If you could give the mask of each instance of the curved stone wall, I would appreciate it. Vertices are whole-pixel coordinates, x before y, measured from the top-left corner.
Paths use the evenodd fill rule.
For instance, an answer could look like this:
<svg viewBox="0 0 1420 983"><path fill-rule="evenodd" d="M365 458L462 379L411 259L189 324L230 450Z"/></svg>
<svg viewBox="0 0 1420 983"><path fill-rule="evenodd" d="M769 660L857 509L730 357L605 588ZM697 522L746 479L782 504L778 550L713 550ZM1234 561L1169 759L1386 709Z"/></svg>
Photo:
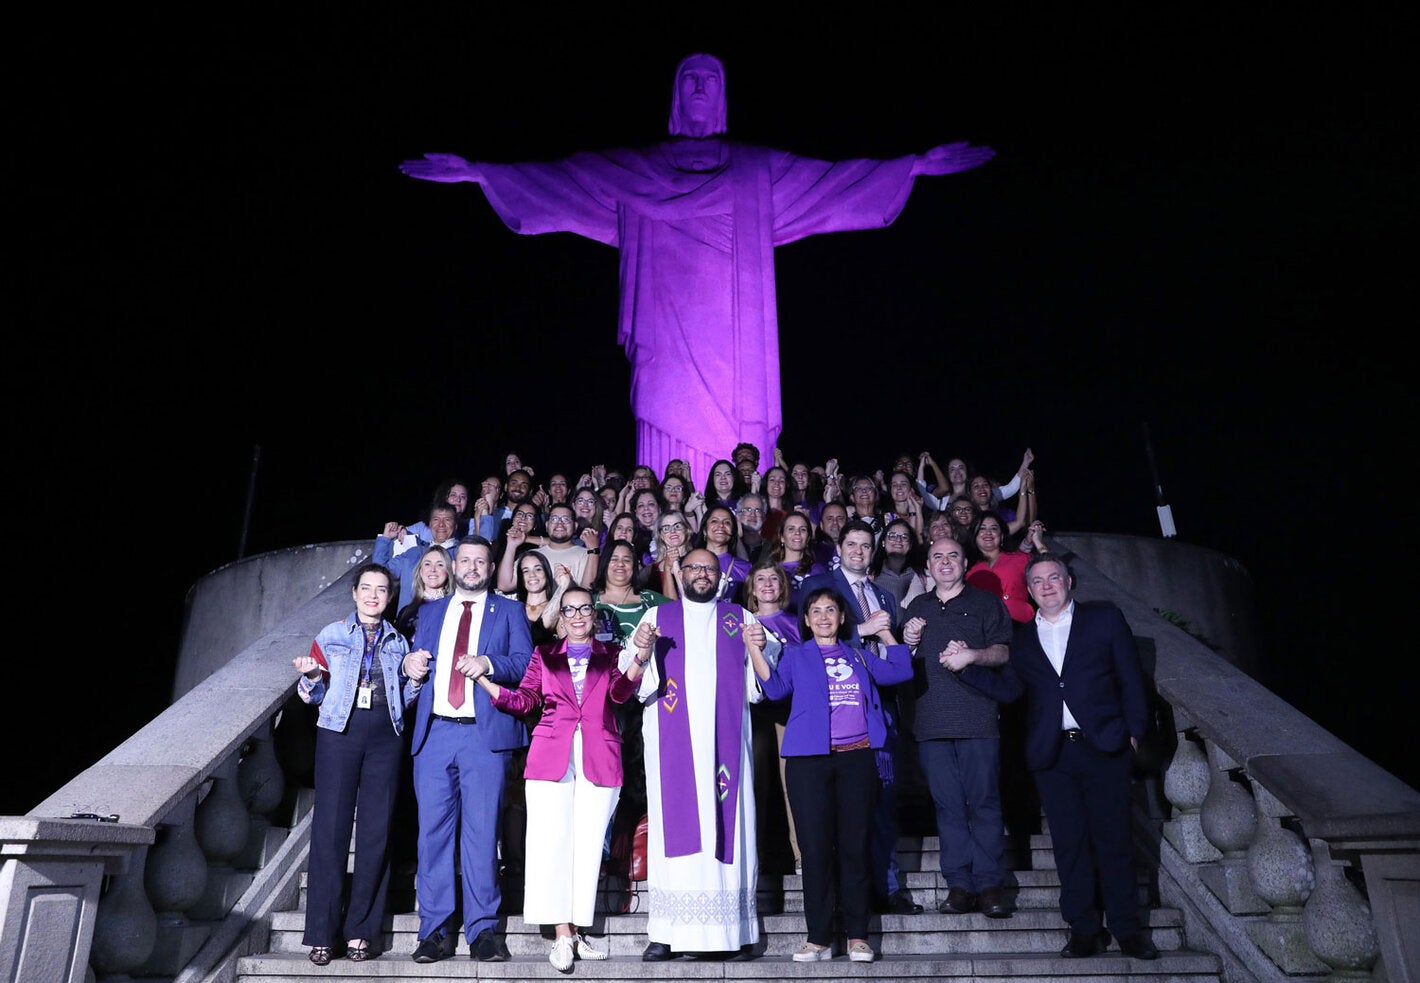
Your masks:
<svg viewBox="0 0 1420 983"><path fill-rule="evenodd" d="M1253 578L1237 559L1217 551L1172 540L1120 534L1067 532L1050 534L1050 540L1085 558L1108 577L1170 619L1200 639L1240 669L1254 675L1258 664L1258 629L1253 597Z"/></svg>
<svg viewBox="0 0 1420 983"><path fill-rule="evenodd" d="M174 702L224 665L255 639L274 629L294 609L311 600L355 566L370 559L372 539L291 547L249 557L224 565L196 582L188 592L173 692Z"/></svg>

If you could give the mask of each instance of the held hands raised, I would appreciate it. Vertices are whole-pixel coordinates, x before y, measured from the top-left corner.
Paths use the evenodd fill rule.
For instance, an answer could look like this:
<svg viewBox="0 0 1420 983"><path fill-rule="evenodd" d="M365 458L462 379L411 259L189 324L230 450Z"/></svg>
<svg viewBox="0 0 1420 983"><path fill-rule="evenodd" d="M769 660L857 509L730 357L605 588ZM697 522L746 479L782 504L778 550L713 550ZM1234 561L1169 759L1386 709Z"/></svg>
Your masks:
<svg viewBox="0 0 1420 983"><path fill-rule="evenodd" d="M939 657L939 661L942 666L953 672L958 672L977 661L975 651L967 647L966 643L961 640L950 641Z"/></svg>
<svg viewBox="0 0 1420 983"><path fill-rule="evenodd" d="M481 172L469 161L459 155L440 153L429 153L418 159L406 160L399 165L399 170L406 175L417 179L441 183L480 182L482 177Z"/></svg>
<svg viewBox="0 0 1420 983"><path fill-rule="evenodd" d="M643 653L648 653L661 633L658 625L642 622L638 626L631 642L637 650Z"/></svg>
<svg viewBox="0 0 1420 983"><path fill-rule="evenodd" d="M744 625L742 631L743 639L747 649L751 651L762 651L767 637L763 625L756 623Z"/></svg>
<svg viewBox="0 0 1420 983"><path fill-rule="evenodd" d="M874 636L891 627L891 616L886 610L880 609L871 614L863 621L858 626L860 637Z"/></svg>
<svg viewBox="0 0 1420 983"><path fill-rule="evenodd" d="M405 656L403 667L405 675L412 681L418 683L425 680L429 671L429 662L432 654L426 649L420 649L411 652Z"/></svg>
<svg viewBox="0 0 1420 983"><path fill-rule="evenodd" d="M476 681L492 669L486 656L471 654L465 654L454 667L454 670Z"/></svg>
<svg viewBox="0 0 1420 983"><path fill-rule="evenodd" d="M915 648L919 643L927 621L921 616L908 620L904 626L903 639L905 644Z"/></svg>

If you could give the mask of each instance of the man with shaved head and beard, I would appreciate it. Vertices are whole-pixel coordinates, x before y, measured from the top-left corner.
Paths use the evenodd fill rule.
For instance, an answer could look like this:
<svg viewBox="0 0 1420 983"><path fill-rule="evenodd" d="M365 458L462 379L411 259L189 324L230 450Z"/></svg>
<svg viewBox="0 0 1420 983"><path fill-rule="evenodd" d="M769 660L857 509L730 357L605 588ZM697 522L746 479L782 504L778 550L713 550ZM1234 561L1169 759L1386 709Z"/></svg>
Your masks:
<svg viewBox="0 0 1420 983"><path fill-rule="evenodd" d="M736 604L716 601L721 572L715 554L699 548L682 559L683 599L649 609L642 618L621 661L628 670L633 658L642 671L638 696L644 703L643 728L648 808L648 944L642 959L660 962L685 953L728 953L749 956L758 942L756 822L749 705L764 699L746 649L746 637L763 646L771 663L777 662L780 647L748 611Z"/></svg>

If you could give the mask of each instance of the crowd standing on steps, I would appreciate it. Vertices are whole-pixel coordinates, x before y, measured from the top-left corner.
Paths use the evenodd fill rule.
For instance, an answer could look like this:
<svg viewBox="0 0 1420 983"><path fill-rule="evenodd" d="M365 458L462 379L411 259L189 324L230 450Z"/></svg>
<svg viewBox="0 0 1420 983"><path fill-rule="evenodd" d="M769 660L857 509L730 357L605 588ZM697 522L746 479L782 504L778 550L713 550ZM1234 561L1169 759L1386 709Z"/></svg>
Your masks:
<svg viewBox="0 0 1420 983"><path fill-rule="evenodd" d="M1050 823L1059 865L1067 958L1102 953L1112 937L1134 958L1156 958L1134 899L1127 824L1132 755L1144 728L1139 660L1118 609L1073 602L1068 557L1049 552L1031 451L1006 484L953 457L944 472L928 452L854 464L791 462L778 450L763 473L756 448L742 444L714 463L699 492L686 461L673 461L662 476L643 466L552 469L546 488L519 453L504 454L471 503L465 482L441 481L420 523L384 522L354 590L355 615L324 630L310 654L296 660L299 697L321 707L307 940L312 962L378 957L389 872L389 824L378 822L402 775L381 753L413 754L412 791L417 808L419 937L412 958L426 964L454 956L461 930L474 960L507 960L504 896L519 897L525 923L552 928L550 963L565 974L580 960L607 958L608 945L589 936L600 876L620 863L638 826L646 840L648 962L691 956L747 960L761 954L757 883L761 869L802 874L808 935L793 960L832 959L839 924L850 961L873 961L868 916L922 912L898 869L897 746L914 754L931 797L940 847L941 913L1011 918L1014 894L1003 851L1002 770L1029 771ZM357 800L361 810L354 880L345 898L333 878ZM1003 756L1002 707L1026 707L1022 761ZM526 813L523 827L504 820L512 802Z"/></svg>

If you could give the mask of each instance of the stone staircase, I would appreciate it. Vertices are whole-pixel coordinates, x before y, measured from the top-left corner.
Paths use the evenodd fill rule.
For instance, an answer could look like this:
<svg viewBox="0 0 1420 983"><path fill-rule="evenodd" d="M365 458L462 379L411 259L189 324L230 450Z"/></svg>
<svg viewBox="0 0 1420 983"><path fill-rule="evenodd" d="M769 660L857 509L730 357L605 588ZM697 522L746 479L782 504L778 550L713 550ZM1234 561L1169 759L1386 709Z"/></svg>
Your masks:
<svg viewBox="0 0 1420 983"><path fill-rule="evenodd" d="M717 979L754 980L810 979L815 981L1006 977L1037 983L1057 980L1078 983L1203 981L1221 983L1223 966L1215 954L1189 949L1180 912L1157 906L1150 869L1141 859L1139 892L1148 910L1149 930L1162 958L1148 963L1130 959L1113 947L1103 955L1087 959L1063 959L1058 954L1067 933L1058 911L1058 882L1048 830L1028 837L1006 856L1013 872L1015 912L1009 919L988 919L983 914L949 915L937 913L935 903L947 893L939 874L936 836L907 836L900 839L898 855L903 882L926 911L918 915L876 915L871 922L870 942L880 955L872 964L848 962L841 937L830 962L794 963L789 956L804 940L802 881L800 876L760 874L759 889L761 936L755 960L737 961L684 957L659 964L639 960L645 944L645 885L605 878L591 935L606 945L612 957L604 962L576 962L570 975L602 980ZM305 892L304 873L298 908L272 916L269 952L240 959L236 976L243 983L309 983L314 979L521 979L562 978L547 960L551 937L513 913L506 918L506 941L513 958L506 963L483 963L467 958L467 941L460 936L457 956L434 964L418 965L409 958L417 942L418 919L412 904L399 902L400 888L392 891L392 909L379 958L359 964L341 959L322 969L309 962L302 942Z"/></svg>

